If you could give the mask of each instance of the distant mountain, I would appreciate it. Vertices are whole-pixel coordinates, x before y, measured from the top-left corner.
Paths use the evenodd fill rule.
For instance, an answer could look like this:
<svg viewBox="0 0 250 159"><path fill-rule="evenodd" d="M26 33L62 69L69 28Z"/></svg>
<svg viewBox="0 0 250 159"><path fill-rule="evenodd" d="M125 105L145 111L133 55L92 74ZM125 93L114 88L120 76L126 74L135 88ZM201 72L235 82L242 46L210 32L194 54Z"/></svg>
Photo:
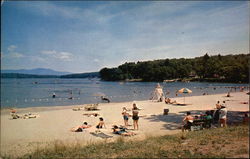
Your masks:
<svg viewBox="0 0 250 159"><path fill-rule="evenodd" d="M50 69L42 68L38 68L34 69L27 69L11 70L1 70L1 73L14 73L25 74L40 75L58 75L58 76L62 75L71 74L70 72L61 72Z"/></svg>
<svg viewBox="0 0 250 159"><path fill-rule="evenodd" d="M37 75L27 74L13 73L1 73L1 78L58 78L61 76L53 75Z"/></svg>
<svg viewBox="0 0 250 159"><path fill-rule="evenodd" d="M59 75L46 75L30 74L14 73L1 73L1 78L98 78L100 77L99 72L91 72L87 73L81 73L75 74Z"/></svg>

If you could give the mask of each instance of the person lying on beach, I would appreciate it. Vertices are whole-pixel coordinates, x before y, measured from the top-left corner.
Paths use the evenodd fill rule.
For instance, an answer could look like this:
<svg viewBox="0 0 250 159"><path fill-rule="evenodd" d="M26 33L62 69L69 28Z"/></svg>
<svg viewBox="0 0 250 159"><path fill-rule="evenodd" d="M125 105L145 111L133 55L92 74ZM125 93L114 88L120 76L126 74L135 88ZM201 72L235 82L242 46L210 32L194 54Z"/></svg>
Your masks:
<svg viewBox="0 0 250 159"><path fill-rule="evenodd" d="M25 114L21 117L24 119L36 118L40 116L36 114L28 113L29 114Z"/></svg>
<svg viewBox="0 0 250 159"><path fill-rule="evenodd" d="M191 128L192 122L193 124L194 117L190 115L192 114L189 112L187 112L185 117L184 118L182 122L183 122L182 132L185 132L183 131L188 129L189 131Z"/></svg>
<svg viewBox="0 0 250 159"><path fill-rule="evenodd" d="M98 129L102 128L106 128L104 121L104 120L101 116L99 119L99 122L97 126L95 127Z"/></svg>
<svg viewBox="0 0 250 159"><path fill-rule="evenodd" d="M85 122L80 126L74 127L70 130L73 132L82 132L84 128L85 129L89 128L92 126L87 124L89 123Z"/></svg>
<svg viewBox="0 0 250 159"><path fill-rule="evenodd" d="M11 113L12 120L13 119L17 119L22 117L20 116L19 115L15 113Z"/></svg>
<svg viewBox="0 0 250 159"><path fill-rule="evenodd" d="M248 104L248 102L240 102L240 104Z"/></svg>
<svg viewBox="0 0 250 159"><path fill-rule="evenodd" d="M116 134L124 136L130 136L137 135L133 132L127 132L125 128L120 128L116 125L114 125L112 129L113 129L113 133Z"/></svg>
<svg viewBox="0 0 250 159"><path fill-rule="evenodd" d="M82 109L79 107L71 109L74 111L80 111Z"/></svg>
<svg viewBox="0 0 250 159"><path fill-rule="evenodd" d="M172 102L171 103L171 99L169 98L165 98L165 103L168 104L178 104L176 101L176 100Z"/></svg>
<svg viewBox="0 0 250 159"><path fill-rule="evenodd" d="M85 115L89 117L92 116L96 117L100 115L97 113L85 113L82 115Z"/></svg>

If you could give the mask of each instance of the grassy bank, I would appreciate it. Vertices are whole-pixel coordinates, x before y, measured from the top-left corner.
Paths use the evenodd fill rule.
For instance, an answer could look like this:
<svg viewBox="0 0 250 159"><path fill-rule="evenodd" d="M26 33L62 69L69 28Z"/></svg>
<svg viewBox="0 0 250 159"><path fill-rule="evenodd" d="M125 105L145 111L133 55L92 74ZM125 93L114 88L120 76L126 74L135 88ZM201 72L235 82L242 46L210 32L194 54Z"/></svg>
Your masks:
<svg viewBox="0 0 250 159"><path fill-rule="evenodd" d="M35 152L31 154L26 154L21 158L177 158L214 158L235 157L240 158L249 156L249 127L243 125L241 126L234 126L226 128L221 128L199 131L193 132L181 133L174 135L167 135L159 137L148 137L147 139L140 141L125 141L124 138L119 138L115 142L109 143L104 142L96 144L91 144L87 146L73 145L65 145L57 141L52 147L48 147L45 149L39 149Z"/></svg>

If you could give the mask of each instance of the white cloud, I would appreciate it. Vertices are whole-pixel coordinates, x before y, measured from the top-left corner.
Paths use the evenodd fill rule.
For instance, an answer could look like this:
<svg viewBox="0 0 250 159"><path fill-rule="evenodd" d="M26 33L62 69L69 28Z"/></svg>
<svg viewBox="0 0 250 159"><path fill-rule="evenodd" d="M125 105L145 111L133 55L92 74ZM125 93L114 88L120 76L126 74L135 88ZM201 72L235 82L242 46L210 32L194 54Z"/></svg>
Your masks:
<svg viewBox="0 0 250 159"><path fill-rule="evenodd" d="M58 60L65 61L72 61L73 59L73 54L68 52L58 52L54 50L48 50L44 51L41 51L41 54L45 55L49 58L60 59Z"/></svg>
<svg viewBox="0 0 250 159"><path fill-rule="evenodd" d="M41 51L41 54L50 55L54 55L58 53L54 50L50 50L48 51Z"/></svg>
<svg viewBox="0 0 250 159"><path fill-rule="evenodd" d="M11 58L20 58L24 57L24 55L20 53L16 52L12 52L14 53L10 53L9 56Z"/></svg>
<svg viewBox="0 0 250 159"><path fill-rule="evenodd" d="M72 54L68 52L59 52L57 57L62 60L65 61L71 61L72 59Z"/></svg>
<svg viewBox="0 0 250 159"><path fill-rule="evenodd" d="M25 55L16 51L17 47L16 45L11 45L7 48L7 52L3 57L3 53L1 53L1 58L20 58L25 57Z"/></svg>
<svg viewBox="0 0 250 159"><path fill-rule="evenodd" d="M11 52L16 51L14 50L18 47L14 45L10 45L7 49L10 53Z"/></svg>

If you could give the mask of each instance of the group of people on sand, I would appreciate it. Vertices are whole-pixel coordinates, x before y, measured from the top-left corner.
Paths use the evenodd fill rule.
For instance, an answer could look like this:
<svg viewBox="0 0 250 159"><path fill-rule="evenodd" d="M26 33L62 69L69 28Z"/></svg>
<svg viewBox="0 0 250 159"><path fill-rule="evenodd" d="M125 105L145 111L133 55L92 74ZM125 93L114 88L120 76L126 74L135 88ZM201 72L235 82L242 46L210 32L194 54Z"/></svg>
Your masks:
<svg viewBox="0 0 250 159"><path fill-rule="evenodd" d="M192 116L191 113L192 112L187 112L186 115L183 120L183 124L182 131L186 130L190 130L195 120L199 120L204 121L203 127L207 128L211 128L211 124L213 124L215 126L223 127L227 127L227 112L226 103L224 100L220 105L220 101L219 100L216 104L216 106L215 110L206 111L205 114L196 115Z"/></svg>
<svg viewBox="0 0 250 159"><path fill-rule="evenodd" d="M134 102L132 110L132 114L131 116L128 112L128 109L125 107L123 107L122 114L124 121L125 128L126 127L130 126L129 125L128 123L129 117L132 117L133 121L134 130L138 130L138 126L139 114L139 109Z"/></svg>
<svg viewBox="0 0 250 159"><path fill-rule="evenodd" d="M134 130L138 130L139 128L138 124L139 116L139 111L140 109L135 105L137 104L133 103L132 114L131 116L128 112L129 110L125 107L123 107L122 114L124 121L124 126L120 126L114 125L112 127L113 133L116 134L124 136L131 136L136 134L133 132L128 132L128 126L130 126L128 122L129 118L132 117L133 121ZM85 129L92 127L92 126L87 123L88 122L83 122L83 124L79 126L75 127L72 128L71 131L76 132L81 132ZM101 117L99 118L99 122L96 126L97 129L96 132L100 132L99 128L100 129L105 128L106 130L106 126L103 118Z"/></svg>

